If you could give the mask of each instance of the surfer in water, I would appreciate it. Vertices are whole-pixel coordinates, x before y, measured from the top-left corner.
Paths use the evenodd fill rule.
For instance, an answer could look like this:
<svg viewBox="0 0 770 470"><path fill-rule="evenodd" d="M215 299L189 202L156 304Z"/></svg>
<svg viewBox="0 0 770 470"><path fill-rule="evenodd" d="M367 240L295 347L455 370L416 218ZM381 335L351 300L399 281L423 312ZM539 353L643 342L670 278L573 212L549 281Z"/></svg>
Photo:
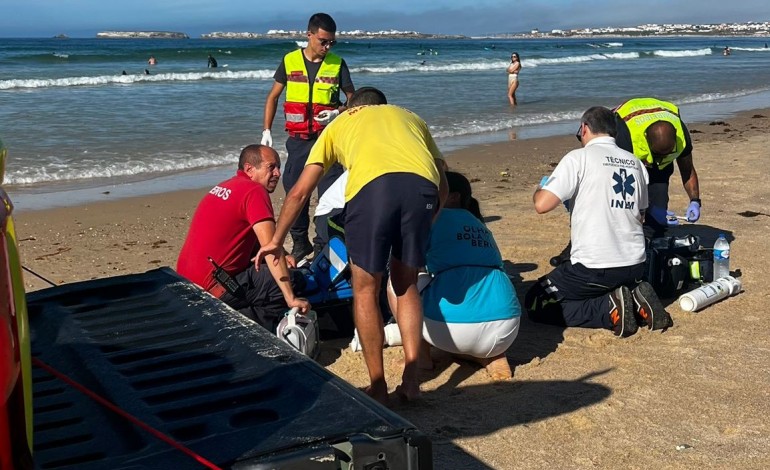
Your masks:
<svg viewBox="0 0 770 470"><path fill-rule="evenodd" d="M210 54L208 56L208 62L207 67L210 68L214 68L218 67L218 64L215 58Z"/></svg>

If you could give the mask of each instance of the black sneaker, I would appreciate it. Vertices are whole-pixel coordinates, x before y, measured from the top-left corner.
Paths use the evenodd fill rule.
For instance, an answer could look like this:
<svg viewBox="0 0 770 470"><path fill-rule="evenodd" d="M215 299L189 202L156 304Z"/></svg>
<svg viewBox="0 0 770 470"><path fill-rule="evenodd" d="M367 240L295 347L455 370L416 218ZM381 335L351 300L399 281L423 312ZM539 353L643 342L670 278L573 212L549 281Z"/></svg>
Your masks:
<svg viewBox="0 0 770 470"><path fill-rule="evenodd" d="M291 254L295 259L298 263L300 261L313 252L313 247L309 241L305 238L293 238L293 245L292 249Z"/></svg>
<svg viewBox="0 0 770 470"><path fill-rule="evenodd" d="M633 289L632 294L635 306L635 315L640 326L646 326L652 330L664 329L673 326L673 321L670 316L665 310L653 287L648 282L644 281Z"/></svg>
<svg viewBox="0 0 770 470"><path fill-rule="evenodd" d="M566 245L562 252L555 256L549 259L549 263L551 266L556 267L570 260L571 250L571 242Z"/></svg>
<svg viewBox="0 0 770 470"><path fill-rule="evenodd" d="M633 335L638 330L638 326L634 316L634 304L630 290L625 286L620 286L608 295L609 299L609 316L612 326L612 330L615 335L621 337L627 337Z"/></svg>

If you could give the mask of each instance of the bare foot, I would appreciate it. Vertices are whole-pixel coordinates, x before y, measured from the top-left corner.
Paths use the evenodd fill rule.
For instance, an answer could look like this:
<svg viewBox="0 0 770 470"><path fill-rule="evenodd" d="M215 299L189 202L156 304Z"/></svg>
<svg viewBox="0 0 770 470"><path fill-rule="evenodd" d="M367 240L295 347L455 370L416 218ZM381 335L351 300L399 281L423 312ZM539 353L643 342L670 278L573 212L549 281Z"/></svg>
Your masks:
<svg viewBox="0 0 770 470"><path fill-rule="evenodd" d="M512 379L512 372L506 356L502 354L495 357L486 359L480 359L479 363L485 367L492 380L497 381L506 381Z"/></svg>
<svg viewBox="0 0 770 470"><path fill-rule="evenodd" d="M435 365L436 363L430 356L426 357L421 353L418 358L417 365L418 369L422 370L426 370L430 371L435 369ZM393 367L401 369L405 368L405 360L403 357L399 359L394 359L392 363Z"/></svg>
<svg viewBox="0 0 770 470"><path fill-rule="evenodd" d="M383 389L382 387L378 387L374 385L369 385L361 390L370 397L374 399L384 406L389 407L389 399L387 391L387 386Z"/></svg>
<svg viewBox="0 0 770 470"><path fill-rule="evenodd" d="M394 396L398 398L402 402L412 402L420 399L421 395L419 384L415 383L403 382L401 385L397 386L394 392Z"/></svg>
<svg viewBox="0 0 770 470"><path fill-rule="evenodd" d="M418 359L418 368L422 370L434 370L435 367L435 363L432 358L428 357L427 358L421 355Z"/></svg>

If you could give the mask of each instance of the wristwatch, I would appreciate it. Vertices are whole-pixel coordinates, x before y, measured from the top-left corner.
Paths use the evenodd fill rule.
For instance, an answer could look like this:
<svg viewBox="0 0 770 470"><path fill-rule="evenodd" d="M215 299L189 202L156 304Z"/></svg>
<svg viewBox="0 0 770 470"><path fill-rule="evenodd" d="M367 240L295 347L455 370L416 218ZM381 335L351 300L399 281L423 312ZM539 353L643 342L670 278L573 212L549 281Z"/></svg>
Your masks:
<svg viewBox="0 0 770 470"><path fill-rule="evenodd" d="M698 203L700 207L702 207L702 203L700 198L693 198L689 201L693 202L697 202Z"/></svg>

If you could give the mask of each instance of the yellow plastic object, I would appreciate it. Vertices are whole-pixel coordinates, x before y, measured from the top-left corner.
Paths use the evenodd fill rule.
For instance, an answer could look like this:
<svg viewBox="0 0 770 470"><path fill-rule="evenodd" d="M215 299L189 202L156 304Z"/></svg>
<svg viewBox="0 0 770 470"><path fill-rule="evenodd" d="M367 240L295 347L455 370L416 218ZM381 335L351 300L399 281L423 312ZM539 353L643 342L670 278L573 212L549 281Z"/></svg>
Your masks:
<svg viewBox="0 0 770 470"><path fill-rule="evenodd" d="M30 343L30 335L25 291L14 223L12 215L13 209L13 204L4 189L0 186L0 229L2 230L3 250L6 251L7 265L16 320L21 367L24 408L24 418L26 430L27 452L32 453L33 441L31 356ZM7 151L1 139L0 142L0 183L4 174ZM0 265L0 269L7 268Z"/></svg>

